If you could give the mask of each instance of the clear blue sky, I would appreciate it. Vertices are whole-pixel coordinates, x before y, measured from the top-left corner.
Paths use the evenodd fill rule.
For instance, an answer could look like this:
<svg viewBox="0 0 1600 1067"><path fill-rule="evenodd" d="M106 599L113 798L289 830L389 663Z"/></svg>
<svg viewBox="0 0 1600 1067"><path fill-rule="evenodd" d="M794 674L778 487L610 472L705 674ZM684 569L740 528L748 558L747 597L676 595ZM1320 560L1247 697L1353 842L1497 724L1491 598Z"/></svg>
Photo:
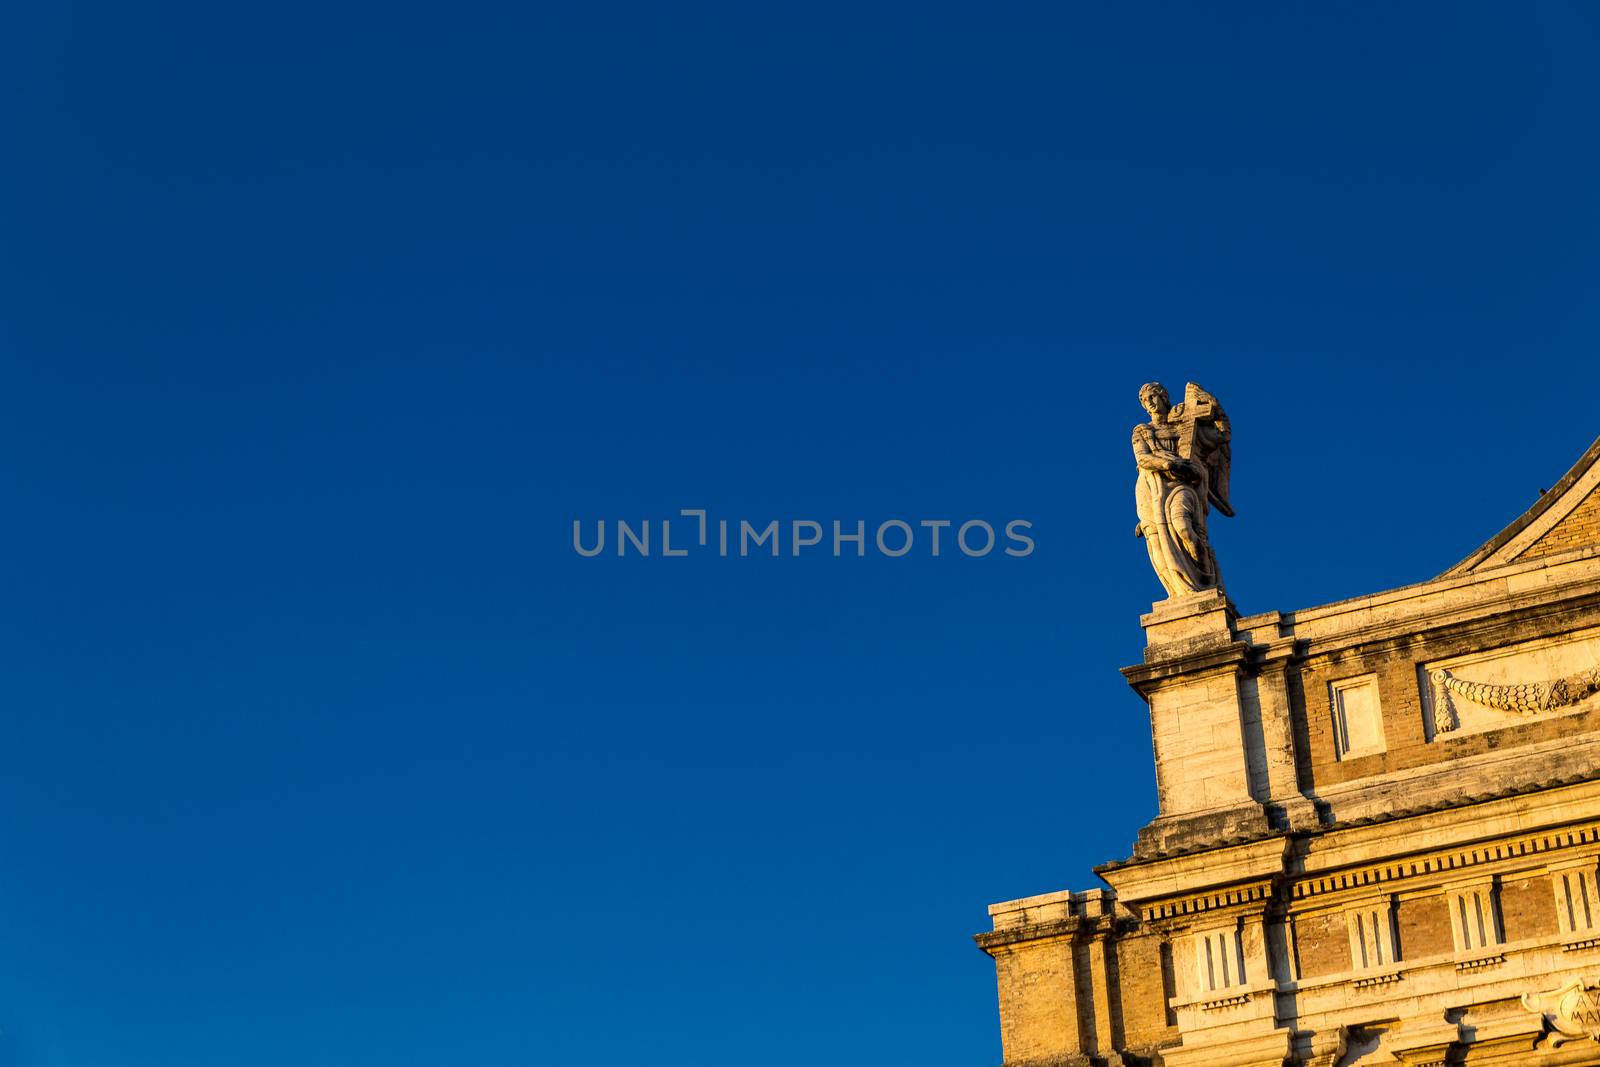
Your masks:
<svg viewBox="0 0 1600 1067"><path fill-rule="evenodd" d="M5 361L0 610L0 1067L256 1067L358 1065L809 1067L825 1063L970 1067L999 1061L991 963L970 943L992 901L1094 883L1090 865L1124 855L1154 804L1147 717L1116 669L1140 657L1139 615L1160 592L1133 532L1131 430L1141 382L1200 380L1235 421L1234 518L1215 525L1224 576L1245 612L1300 607L1432 577L1518 515L1599 434L1600 12L1586 4L1139 6L124 4L19 0L3 14L0 342ZM1032 557L579 559L570 545L572 519L657 519L688 506L739 519L1028 518L1038 546Z"/></svg>

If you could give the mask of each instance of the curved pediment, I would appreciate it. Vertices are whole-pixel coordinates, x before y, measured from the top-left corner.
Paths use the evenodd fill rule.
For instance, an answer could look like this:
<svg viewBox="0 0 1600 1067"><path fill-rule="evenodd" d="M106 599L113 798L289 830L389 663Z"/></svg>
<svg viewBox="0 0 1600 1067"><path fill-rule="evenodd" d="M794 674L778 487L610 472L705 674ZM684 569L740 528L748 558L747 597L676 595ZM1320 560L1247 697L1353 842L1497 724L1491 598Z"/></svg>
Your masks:
<svg viewBox="0 0 1600 1067"><path fill-rule="evenodd" d="M1600 439L1597 439L1570 470L1527 511L1483 546L1440 577L1453 577L1594 545L1600 545Z"/></svg>

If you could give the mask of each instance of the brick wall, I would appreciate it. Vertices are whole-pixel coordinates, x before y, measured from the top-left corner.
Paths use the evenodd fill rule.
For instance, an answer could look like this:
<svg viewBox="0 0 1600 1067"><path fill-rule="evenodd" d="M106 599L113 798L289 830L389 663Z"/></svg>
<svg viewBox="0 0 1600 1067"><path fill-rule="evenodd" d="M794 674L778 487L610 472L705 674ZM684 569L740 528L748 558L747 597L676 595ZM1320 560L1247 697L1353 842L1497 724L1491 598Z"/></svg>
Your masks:
<svg viewBox="0 0 1600 1067"><path fill-rule="evenodd" d="M1506 620L1492 634L1470 633L1388 640L1365 648L1312 657L1291 674L1297 746L1302 746L1307 765L1301 768L1302 785L1314 790L1354 780L1381 776L1425 765L1447 763L1476 754L1600 731L1600 708L1524 721L1510 721L1501 729L1459 735L1445 734L1427 742L1418 664L1510 645L1569 632L1581 625L1600 621L1592 608L1575 614ZM1329 683L1368 674L1376 676L1387 751L1340 760L1336 759ZM1399 786L1396 802L1404 800L1404 786Z"/></svg>
<svg viewBox="0 0 1600 1067"><path fill-rule="evenodd" d="M1396 911L1396 923L1400 943L1398 947L1402 960L1413 960L1454 952L1454 945L1446 897L1442 895L1399 901Z"/></svg>
<svg viewBox="0 0 1600 1067"><path fill-rule="evenodd" d="M1117 961L1121 984L1121 1012L1126 1048L1138 1048L1155 1046L1175 1041L1179 1035L1175 1025L1169 1025L1168 999L1174 994L1171 955L1163 952L1161 937L1150 935L1134 935L1117 943Z"/></svg>
<svg viewBox="0 0 1600 1067"><path fill-rule="evenodd" d="M1071 939L1057 938L1020 944L995 956L999 997L1003 1051L1006 1061L1028 1060L1076 1052L1081 1049L1076 999L1076 980Z"/></svg>
<svg viewBox="0 0 1600 1067"><path fill-rule="evenodd" d="M1500 903L1506 940L1510 941L1552 935L1559 932L1551 881L1547 874L1503 881L1500 892Z"/></svg>
<svg viewBox="0 0 1600 1067"><path fill-rule="evenodd" d="M1437 747L1427 744L1416 659L1416 647L1385 647L1366 654L1348 653L1332 657L1316 657L1302 666L1299 690L1305 715L1304 734L1313 787L1320 787L1429 762L1438 758ZM1386 751L1339 761L1336 756L1330 683L1370 675L1376 676Z"/></svg>
<svg viewBox="0 0 1600 1067"><path fill-rule="evenodd" d="M1327 911L1295 916L1293 920L1299 971L1302 978L1314 978L1349 970L1351 966L1347 925L1342 911Z"/></svg>
<svg viewBox="0 0 1600 1067"><path fill-rule="evenodd" d="M1600 487L1590 492L1579 504L1577 508L1545 535L1517 557L1519 561L1530 560L1600 543Z"/></svg>

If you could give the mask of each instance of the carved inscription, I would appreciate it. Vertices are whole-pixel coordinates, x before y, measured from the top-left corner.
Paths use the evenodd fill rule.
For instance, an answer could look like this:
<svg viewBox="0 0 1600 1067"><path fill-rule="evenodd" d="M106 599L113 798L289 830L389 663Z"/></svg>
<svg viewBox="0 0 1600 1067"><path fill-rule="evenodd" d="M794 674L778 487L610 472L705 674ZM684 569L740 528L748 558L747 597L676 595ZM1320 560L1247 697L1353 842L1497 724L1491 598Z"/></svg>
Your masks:
<svg viewBox="0 0 1600 1067"><path fill-rule="evenodd" d="M1553 991L1525 994L1520 999L1525 1009L1542 1015L1550 1032L1550 1042L1554 1047L1576 1039L1600 1042L1600 997L1594 984L1580 979Z"/></svg>

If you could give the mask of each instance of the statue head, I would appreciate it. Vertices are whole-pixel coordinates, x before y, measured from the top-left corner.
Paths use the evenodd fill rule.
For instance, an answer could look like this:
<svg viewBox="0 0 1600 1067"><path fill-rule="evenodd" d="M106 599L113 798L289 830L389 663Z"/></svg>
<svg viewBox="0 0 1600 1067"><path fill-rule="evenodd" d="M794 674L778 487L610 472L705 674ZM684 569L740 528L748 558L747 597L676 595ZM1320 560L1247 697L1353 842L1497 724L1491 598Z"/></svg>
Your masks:
<svg viewBox="0 0 1600 1067"><path fill-rule="evenodd" d="M1139 399L1142 407L1155 419L1163 418L1171 407L1169 395L1165 387L1160 382L1149 382L1142 386L1139 392Z"/></svg>

